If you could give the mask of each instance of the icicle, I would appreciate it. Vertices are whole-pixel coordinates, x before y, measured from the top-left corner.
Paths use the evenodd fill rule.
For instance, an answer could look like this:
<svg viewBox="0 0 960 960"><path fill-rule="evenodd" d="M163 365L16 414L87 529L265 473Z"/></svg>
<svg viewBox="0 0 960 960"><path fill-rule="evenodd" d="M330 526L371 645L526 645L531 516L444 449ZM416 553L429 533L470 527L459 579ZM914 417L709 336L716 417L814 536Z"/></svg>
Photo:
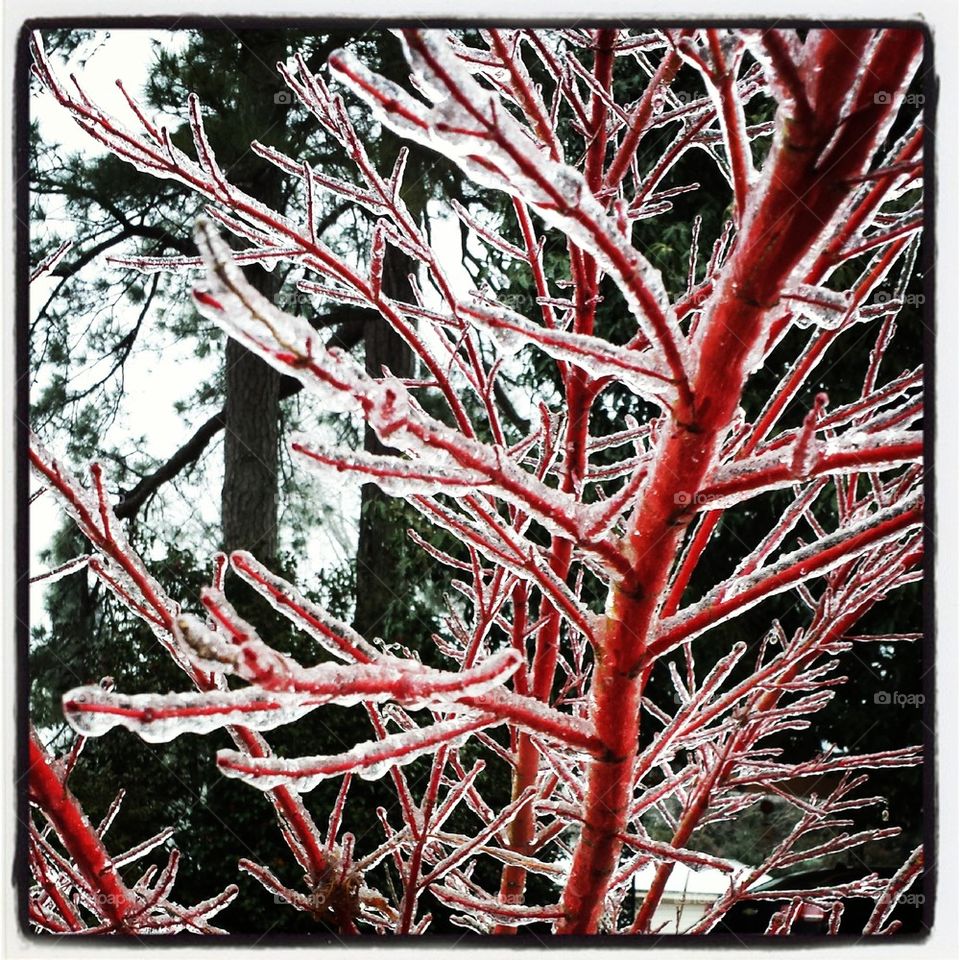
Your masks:
<svg viewBox="0 0 960 960"><path fill-rule="evenodd" d="M371 247L370 266L370 282L373 300L378 300L381 295L382 278L386 248L386 223L381 220L375 225Z"/></svg>

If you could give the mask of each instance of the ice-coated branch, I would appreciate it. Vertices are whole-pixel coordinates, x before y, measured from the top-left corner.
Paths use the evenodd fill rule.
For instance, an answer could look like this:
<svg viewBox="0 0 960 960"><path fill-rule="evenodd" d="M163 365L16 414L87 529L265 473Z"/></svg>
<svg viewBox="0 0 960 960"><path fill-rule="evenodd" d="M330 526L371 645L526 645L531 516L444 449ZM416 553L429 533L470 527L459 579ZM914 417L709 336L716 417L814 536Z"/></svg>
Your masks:
<svg viewBox="0 0 960 960"><path fill-rule="evenodd" d="M103 898L94 897L102 909L100 920L122 928L128 917L135 914L140 905L135 895L128 889L110 861L108 854L76 800L58 776L52 761L35 732L31 731L30 744L29 788L31 801L38 806L50 823L75 863L88 891L102 891Z"/></svg>
<svg viewBox="0 0 960 960"><path fill-rule="evenodd" d="M923 846L914 849L908 859L887 884L878 898L875 907L863 929L864 934L884 933L883 927L898 902L898 898L906 892L923 870L924 863Z"/></svg>
<svg viewBox="0 0 960 960"><path fill-rule="evenodd" d="M118 856L110 856L102 842L108 820L95 830L66 783L66 765L51 757L32 728L29 739L28 795L31 806L38 810L61 844L67 858L55 851L46 829L42 832L30 821L31 871L37 885L28 893L31 916L41 927L57 932L118 932L128 934L149 934L188 929L196 933L210 934L225 933L208 922L237 896L238 887L232 884L216 897L187 909L168 899L176 873L173 866L150 889L144 881L153 868L132 888L124 881L117 868L140 859L173 834L171 827ZM176 864L177 850L171 852L171 864Z"/></svg>
<svg viewBox="0 0 960 960"><path fill-rule="evenodd" d="M657 344L677 384L687 383L680 335L658 271L624 240L577 171L535 150L525 130L477 82L454 54L447 41L428 31L404 31L409 60L423 83L437 85L444 110L426 108L398 86L374 74L346 49L332 56L329 63L343 80L373 107L381 121L401 135L442 150L473 179L511 194L537 210L548 222L571 234L617 278L631 307L651 343Z"/></svg>
<svg viewBox="0 0 960 960"><path fill-rule="evenodd" d="M850 896L876 902L867 933L894 933L890 906L923 871L920 851L887 883L874 876L806 891L754 891L760 876L893 837L899 828L867 820L882 799L862 792L869 770L911 768L923 759L918 747L796 755L783 749L784 735L811 728L856 669L854 646L917 640L916 631L857 626L880 603L920 577L923 554L923 371L895 365L894 346L907 325L922 226L923 123L906 94L919 62L923 35L911 29L742 30L688 26L681 29L397 30L410 68L409 83L384 79L357 52L337 51L325 72L296 53L278 72L346 167L335 172L257 141L251 151L289 182L291 205L274 211L231 183L193 95L184 104L190 156L125 92L132 130L62 79L36 38L34 72L90 138L146 175L173 180L201 198L206 212L193 231L199 257L118 259L130 269L196 271L193 301L200 313L303 388L305 403L364 422L384 449L372 454L313 433L292 438L293 464L400 497L425 523L410 538L451 580L423 635L365 637L308 596L309 568L281 578L245 550L217 557L211 586L177 603L132 548L109 502L107 476L95 465L87 489L35 442L29 456L39 483L58 497L92 546L87 554L35 578L38 583L87 570L153 631L196 688L171 694L82 686L64 695L64 716L86 736L123 726L152 741L226 728L237 748L217 754L219 771L268 792L305 883L293 888L283 870L243 859L240 869L278 900L342 932L421 933L431 924L431 898L454 912L453 923L478 932L649 933L676 864L724 871L730 884L690 930L707 934L741 900L780 900L767 932L786 936L808 909L838 933ZM287 263L301 294L377 313L408 346L415 371L372 370L261 294L242 272ZM479 243L491 258L466 291L435 236L435 197L423 218L405 202L414 153L375 150L356 101L387 129L448 159L472 182L509 200L488 206L467 190L449 204L470 258ZM76 821L77 851L35 829L33 923L55 933L86 930L98 852L115 807L96 831ZM766 795L790 806L796 821L756 866L738 867L699 848L702 828L744 817ZM712 205L682 231L680 280L651 266L649 222L693 201L705 179L684 174L691 151L728 187L729 219L717 226ZM303 757L276 757L258 732L296 721L327 704L364 711L372 739L343 748L319 742ZM132 910L96 923L165 930L201 928L227 895L186 910L168 900L180 857L126 889ZM315 657L292 658L227 602L233 575L315 645ZM797 601L749 642L721 644L724 623L784 594ZM372 780L384 803L365 814L383 833L374 840L355 827L356 777ZM392 299L385 274L390 247L409 257L411 303ZM862 380L837 385L830 361L864 335ZM345 210L358 210L367 232L347 254L328 233ZM750 535L716 576L714 540L742 527ZM328 780L331 800L318 828L300 796ZM629 911L630 881L649 863L655 879ZM111 862L131 862L168 836L163 830ZM533 873L557 885L552 894L526 882ZM653 816L668 824L667 839L651 837Z"/></svg>
<svg viewBox="0 0 960 960"><path fill-rule="evenodd" d="M682 611L661 624L659 636L648 646L648 656L659 656L682 641L691 639L710 627L744 611L760 601L834 569L842 563L855 559L862 552L898 538L923 522L921 498L915 493L911 498L868 516L857 525L847 529L841 528L834 534L785 556L768 568L763 568L748 576L720 585L699 603Z"/></svg>
<svg viewBox="0 0 960 960"><path fill-rule="evenodd" d="M438 746L460 742L474 731L498 721L486 716L469 716L459 720L442 722L426 728L388 736L381 740L365 742L342 754L287 760L269 757L257 759L229 750L218 751L217 765L227 776L243 779L260 789L268 790L282 784L299 793L312 790L323 780L350 773L365 779L377 779L394 766L405 764L426 753L434 752Z"/></svg>
<svg viewBox="0 0 960 960"><path fill-rule="evenodd" d="M93 498L64 467L47 452L37 438L32 437L29 453L32 468L59 497L65 509L116 575L111 575L92 557L87 564L134 612L148 623L165 650L186 673L201 691L208 692L215 688L208 674L194 668L187 650L178 641L179 633L176 625L179 609L150 574L140 558L120 531L120 525L108 505L102 482L97 483L98 499ZM303 867L312 875L319 875L325 868L326 859L319 842L316 827L297 796L282 786L270 794L285 837ZM235 726L230 731L237 744L253 756L263 756L268 749L262 739L247 727Z"/></svg>
<svg viewBox="0 0 960 960"><path fill-rule="evenodd" d="M117 726L132 730L147 742L166 742L184 733L205 733L240 723L251 730L267 730L293 722L315 709L322 702L296 695L269 694L255 688L205 693L153 694L126 695L103 691L98 685L71 689L63 698L64 715L72 727L85 736L100 736Z"/></svg>

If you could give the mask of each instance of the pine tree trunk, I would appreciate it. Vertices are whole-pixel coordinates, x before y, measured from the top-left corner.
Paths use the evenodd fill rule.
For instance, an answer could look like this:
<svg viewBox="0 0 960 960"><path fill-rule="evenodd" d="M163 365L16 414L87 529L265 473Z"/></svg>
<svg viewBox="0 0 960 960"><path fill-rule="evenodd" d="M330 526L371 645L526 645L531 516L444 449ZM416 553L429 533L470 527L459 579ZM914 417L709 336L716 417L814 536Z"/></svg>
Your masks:
<svg viewBox="0 0 960 960"><path fill-rule="evenodd" d="M375 484L364 484L361 495L361 509L356 567L356 603L354 626L364 636L383 634L391 607L403 587L397 576L404 534L393 529L386 509L391 500ZM379 315L372 315L365 328L365 365L367 373L381 377L384 365L397 377L411 377L414 372L414 358L409 346ZM416 269L413 261L405 254L388 244L384 260L383 291L387 297L409 302L412 292L407 277ZM391 452L367 425L364 437L364 450L379 454Z"/></svg>
<svg viewBox="0 0 960 960"><path fill-rule="evenodd" d="M224 480L221 499L222 538L224 550L246 549L265 562L269 562L277 553L277 511L279 404L280 374L231 338L227 343L225 363L226 420L224 440Z"/></svg>
<svg viewBox="0 0 960 960"><path fill-rule="evenodd" d="M238 549L250 550L262 562L271 563L277 555L280 394L281 374L231 338L226 346L224 383L225 393L224 480L221 495L222 548L227 552ZM279 171L251 153L245 151L231 168L230 175L235 184L275 210L284 210L283 178ZM263 73L265 64L272 64L285 57L286 47L282 34L270 33L245 35L240 54L240 65L252 77ZM275 101L270 87L247 103L244 119L250 133L241 142L286 124L289 106ZM279 277L256 266L245 272L249 281L272 302L279 291Z"/></svg>

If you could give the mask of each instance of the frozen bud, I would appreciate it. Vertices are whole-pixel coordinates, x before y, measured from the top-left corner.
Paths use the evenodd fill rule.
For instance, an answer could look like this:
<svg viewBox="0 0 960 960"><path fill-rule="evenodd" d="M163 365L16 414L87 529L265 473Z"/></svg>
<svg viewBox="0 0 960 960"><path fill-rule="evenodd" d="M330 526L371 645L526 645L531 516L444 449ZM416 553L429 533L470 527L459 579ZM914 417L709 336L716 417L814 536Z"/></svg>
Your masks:
<svg viewBox="0 0 960 960"><path fill-rule="evenodd" d="M191 658L200 663L207 669L211 669L217 672L232 672L239 662L239 650L216 633L209 629L195 616L184 614L176 622L177 635L189 649Z"/></svg>

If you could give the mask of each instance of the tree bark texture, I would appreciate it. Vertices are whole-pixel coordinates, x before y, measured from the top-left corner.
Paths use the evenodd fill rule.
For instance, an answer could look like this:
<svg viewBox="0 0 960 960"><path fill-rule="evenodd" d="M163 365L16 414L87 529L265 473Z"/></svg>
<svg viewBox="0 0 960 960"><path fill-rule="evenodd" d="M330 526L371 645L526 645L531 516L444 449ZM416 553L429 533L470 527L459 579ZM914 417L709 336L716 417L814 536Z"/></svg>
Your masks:
<svg viewBox="0 0 960 960"><path fill-rule="evenodd" d="M249 550L266 563L277 557L280 392L281 374L231 338L226 347L224 385L225 392L224 479L221 496L222 543L224 551ZM248 151L243 153L228 172L234 183L274 209L284 209L283 178L280 172ZM285 125L289 106L275 101L272 89L264 89L261 96L249 98L243 118L251 136L238 137L241 143ZM241 65L247 59L250 77L261 74L264 64L273 64L285 57L286 43L280 33L245 35L241 53ZM246 273L252 285L273 301L280 287L279 277L256 266Z"/></svg>
<svg viewBox="0 0 960 960"><path fill-rule="evenodd" d="M359 532L356 566L356 604L354 620L355 629L367 636L383 633L386 617L398 590L402 589L397 573L401 552L402 537L391 529L386 510L391 501L377 485L369 483L362 487ZM364 331L366 371L380 377L384 366L401 379L414 375L414 358L411 349L380 315L371 314ZM409 302L413 294L407 277L416 269L410 257L388 244L385 253L382 286L384 294L394 299ZM379 454L395 452L382 444L369 425L365 425L364 450Z"/></svg>

